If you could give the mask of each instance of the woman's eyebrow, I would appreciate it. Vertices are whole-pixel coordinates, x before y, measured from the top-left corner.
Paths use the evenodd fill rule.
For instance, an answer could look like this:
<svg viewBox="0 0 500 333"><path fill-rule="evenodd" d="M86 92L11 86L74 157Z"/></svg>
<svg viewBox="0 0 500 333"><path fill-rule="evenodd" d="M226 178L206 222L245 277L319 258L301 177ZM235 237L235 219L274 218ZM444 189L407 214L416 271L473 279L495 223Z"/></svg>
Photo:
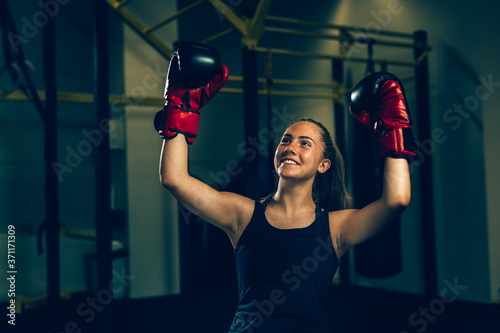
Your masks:
<svg viewBox="0 0 500 333"><path fill-rule="evenodd" d="M311 137L305 136L299 136L298 139L308 139L312 141L314 144L315 142ZM282 137L293 138L291 134L285 133L287 134L282 135L284 136Z"/></svg>
<svg viewBox="0 0 500 333"><path fill-rule="evenodd" d="M315 143L315 141L311 138L307 136L299 136L299 139L308 139Z"/></svg>

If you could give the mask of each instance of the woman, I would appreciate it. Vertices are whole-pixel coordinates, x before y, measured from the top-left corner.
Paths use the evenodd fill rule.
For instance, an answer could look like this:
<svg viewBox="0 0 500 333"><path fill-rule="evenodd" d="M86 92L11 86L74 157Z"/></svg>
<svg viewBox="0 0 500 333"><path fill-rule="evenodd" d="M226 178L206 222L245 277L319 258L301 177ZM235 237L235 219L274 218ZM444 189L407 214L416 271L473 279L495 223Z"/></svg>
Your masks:
<svg viewBox="0 0 500 333"><path fill-rule="evenodd" d="M297 121L286 129L276 150L273 163L279 179L276 191L264 200L255 200L234 193L220 192L189 175L187 170L188 148L196 135L200 109L227 81L227 68L218 65L218 55L216 51L200 44L188 43L180 46L174 53L171 60L165 93L166 105L156 126L164 140L160 160L160 179L162 184L185 206L200 217L225 231L229 237L234 248L239 286L239 300L237 312L229 332L330 332L326 309L327 293L338 265L338 261L349 248L372 237L403 212L410 200L410 181L407 158L415 156L408 147L411 136L411 121L407 113L402 86L393 74L381 73L364 79L354 90L351 112L356 119L369 128L378 139L381 158L384 162L384 176L383 193L379 199L361 209L348 209L350 199L345 188L342 159L325 127L311 118ZM211 78L205 85L190 88L189 82L202 81ZM211 65L207 65L206 58L212 58Z"/></svg>

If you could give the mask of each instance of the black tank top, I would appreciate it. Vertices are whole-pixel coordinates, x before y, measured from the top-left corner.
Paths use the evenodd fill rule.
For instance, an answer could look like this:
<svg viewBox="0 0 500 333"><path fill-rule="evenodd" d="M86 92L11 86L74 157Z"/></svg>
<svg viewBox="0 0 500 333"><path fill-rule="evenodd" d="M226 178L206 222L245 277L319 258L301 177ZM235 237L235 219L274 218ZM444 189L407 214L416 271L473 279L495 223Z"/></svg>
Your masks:
<svg viewBox="0 0 500 333"><path fill-rule="evenodd" d="M308 227L293 229L278 229L269 224L264 214L267 203L256 202L253 216L240 238L234 251L239 287L239 300L237 310L229 333L283 333L318 333L331 332L327 319L327 297L338 263L331 239L327 212L316 207L316 220Z"/></svg>

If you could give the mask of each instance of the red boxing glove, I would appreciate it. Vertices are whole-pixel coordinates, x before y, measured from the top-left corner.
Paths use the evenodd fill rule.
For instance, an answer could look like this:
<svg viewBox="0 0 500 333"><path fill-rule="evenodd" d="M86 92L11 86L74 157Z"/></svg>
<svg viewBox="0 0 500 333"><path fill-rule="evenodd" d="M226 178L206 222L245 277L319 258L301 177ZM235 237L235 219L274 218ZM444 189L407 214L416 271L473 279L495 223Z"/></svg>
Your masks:
<svg viewBox="0 0 500 333"><path fill-rule="evenodd" d="M352 102L349 109L354 118L365 127L368 128L378 141L378 155L381 159L386 156L399 157L407 158L410 162L416 159L417 144L413 134L411 116L407 105L403 86L397 77L391 73L383 72L377 72L366 77L357 84L353 90L351 97Z"/></svg>
<svg viewBox="0 0 500 333"><path fill-rule="evenodd" d="M188 144L192 144L197 133L200 115L199 110L226 84L228 77L228 70L226 66L221 66L218 52L214 49L202 44L191 42L182 42L173 53L169 66L164 94L165 104L163 110L158 112L155 117L155 129L159 132L160 137L170 139L180 133L185 135Z"/></svg>

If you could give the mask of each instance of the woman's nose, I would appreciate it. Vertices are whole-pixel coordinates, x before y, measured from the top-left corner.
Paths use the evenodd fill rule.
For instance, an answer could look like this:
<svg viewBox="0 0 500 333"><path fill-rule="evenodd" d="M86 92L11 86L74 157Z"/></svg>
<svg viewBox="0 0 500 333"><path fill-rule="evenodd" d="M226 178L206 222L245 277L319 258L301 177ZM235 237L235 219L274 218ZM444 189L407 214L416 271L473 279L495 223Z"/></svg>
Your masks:
<svg viewBox="0 0 500 333"><path fill-rule="evenodd" d="M284 152L289 153L287 152L294 154L295 154L296 150L293 148L291 144L289 144L289 145L285 147Z"/></svg>

